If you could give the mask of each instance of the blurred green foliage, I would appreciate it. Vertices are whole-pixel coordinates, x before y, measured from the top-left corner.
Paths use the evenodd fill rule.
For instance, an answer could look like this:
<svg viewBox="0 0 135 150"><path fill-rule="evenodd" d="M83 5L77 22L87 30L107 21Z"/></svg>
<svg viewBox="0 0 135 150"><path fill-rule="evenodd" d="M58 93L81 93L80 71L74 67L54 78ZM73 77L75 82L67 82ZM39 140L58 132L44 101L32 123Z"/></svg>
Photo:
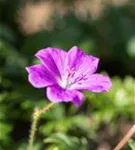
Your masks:
<svg viewBox="0 0 135 150"><path fill-rule="evenodd" d="M33 55L38 49L49 46L55 46L67 50L74 45L77 45L88 53L101 57L100 70L108 73L112 78L113 85L111 91L107 93L97 94L88 92L84 92L86 97L83 105L79 108L74 107L72 104L56 104L50 111L43 115L40 121L39 128L36 138L34 150L78 150L97 150L105 141L109 146L108 150L113 148L119 140L119 136L123 133L124 129L123 126L132 124L135 119L135 68L134 64L135 56L135 11L134 6L126 5L119 7L107 7L106 12L102 17L95 20L88 18L85 20L78 19L72 12L63 17L56 16L54 17L55 27L51 30L43 30L39 32L28 35L25 35L19 28L15 18L16 13L21 5L19 1L16 0L13 5L9 0L0 1L0 150L26 150L28 137L33 109L36 107L42 107L47 105L48 101L44 95L44 89L35 89L27 82L27 74L25 70L26 66L37 62ZM129 146L133 149L134 145L131 141Z"/></svg>
<svg viewBox="0 0 135 150"><path fill-rule="evenodd" d="M135 150L135 142L132 140L129 141L129 145L131 149L131 150Z"/></svg>

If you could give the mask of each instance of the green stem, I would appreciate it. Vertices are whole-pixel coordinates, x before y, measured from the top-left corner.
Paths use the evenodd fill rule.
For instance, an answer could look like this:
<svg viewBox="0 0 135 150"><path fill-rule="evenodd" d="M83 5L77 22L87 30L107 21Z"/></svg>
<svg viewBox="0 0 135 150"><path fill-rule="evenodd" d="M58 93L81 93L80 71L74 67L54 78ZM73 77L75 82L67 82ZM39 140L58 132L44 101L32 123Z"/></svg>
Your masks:
<svg viewBox="0 0 135 150"><path fill-rule="evenodd" d="M33 150L33 145L35 138L35 134L37 130L37 125L41 114L42 114L48 111L54 104L55 103L51 103L49 104L45 107L41 109L35 109L35 110L33 114L33 118L31 127L29 139L28 148L27 150Z"/></svg>

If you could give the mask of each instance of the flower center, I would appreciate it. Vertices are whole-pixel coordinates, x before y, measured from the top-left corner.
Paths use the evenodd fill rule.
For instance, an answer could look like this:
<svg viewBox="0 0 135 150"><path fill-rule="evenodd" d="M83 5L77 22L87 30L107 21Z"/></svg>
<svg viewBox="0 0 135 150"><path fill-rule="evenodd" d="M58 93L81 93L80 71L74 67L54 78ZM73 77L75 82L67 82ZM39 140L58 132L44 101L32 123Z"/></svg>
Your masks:
<svg viewBox="0 0 135 150"><path fill-rule="evenodd" d="M67 89L71 89L73 84L79 84L79 85L83 83L81 82L87 80L86 74L81 73L77 72L76 72L74 68L70 69L67 69L66 73L64 73L66 74L62 76L62 79L59 84L60 84L61 87Z"/></svg>

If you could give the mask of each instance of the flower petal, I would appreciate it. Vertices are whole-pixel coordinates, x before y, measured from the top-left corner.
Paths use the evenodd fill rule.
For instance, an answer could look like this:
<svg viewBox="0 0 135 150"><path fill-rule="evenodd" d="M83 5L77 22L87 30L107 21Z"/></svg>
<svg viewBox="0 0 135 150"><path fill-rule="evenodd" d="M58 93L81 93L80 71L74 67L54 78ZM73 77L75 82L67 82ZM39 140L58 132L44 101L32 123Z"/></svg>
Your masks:
<svg viewBox="0 0 135 150"><path fill-rule="evenodd" d="M58 86L51 86L47 88L47 97L51 100L49 101L58 102L72 102L77 106L79 106L82 102L84 98L83 94L81 92L74 90L67 90L62 88Z"/></svg>
<svg viewBox="0 0 135 150"><path fill-rule="evenodd" d="M84 95L80 92L76 90L75 93L76 95L72 102L73 102L75 106L80 106L82 103L84 99Z"/></svg>
<svg viewBox="0 0 135 150"><path fill-rule="evenodd" d="M35 65L28 67L26 67L26 69L28 72L29 73L28 78L29 82L35 87L37 88L41 88L45 87L49 85L52 85L57 82L55 80L49 71L45 68L46 67L40 64L37 65Z"/></svg>
<svg viewBox="0 0 135 150"><path fill-rule="evenodd" d="M94 92L103 92L107 91L111 88L112 84L110 79L109 78L109 77L99 74L93 74L92 76L91 74L87 80L80 80L82 81L75 83L77 84L72 85L71 89L84 90L88 90Z"/></svg>
<svg viewBox="0 0 135 150"><path fill-rule="evenodd" d="M67 53L65 51L61 50L62 49L48 47L48 48L43 49L37 52L35 56L40 59L43 64L52 72L55 76L60 77L64 70L64 64Z"/></svg>
<svg viewBox="0 0 135 150"><path fill-rule="evenodd" d="M72 47L68 53L68 64L66 64L70 67L68 68L74 68L75 71L77 71L78 76L83 73L84 75L84 73L87 74L92 74L97 70L99 59L95 57L86 55L81 49L76 46Z"/></svg>

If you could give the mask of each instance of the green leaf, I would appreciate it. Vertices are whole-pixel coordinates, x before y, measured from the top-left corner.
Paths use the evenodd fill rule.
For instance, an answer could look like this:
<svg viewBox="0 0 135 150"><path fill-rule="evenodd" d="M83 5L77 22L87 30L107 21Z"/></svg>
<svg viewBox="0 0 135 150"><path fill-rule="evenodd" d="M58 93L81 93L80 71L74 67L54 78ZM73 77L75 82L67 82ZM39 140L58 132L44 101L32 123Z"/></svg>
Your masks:
<svg viewBox="0 0 135 150"><path fill-rule="evenodd" d="M131 150L135 150L135 141L131 140L128 142L128 143L131 149Z"/></svg>
<svg viewBox="0 0 135 150"><path fill-rule="evenodd" d="M86 150L87 144L87 140L84 138L80 138L72 136L70 136L66 134L61 133L58 133L54 134L43 141L48 145L49 145L48 149L50 150L50 146L51 148L53 147L54 149L65 150L75 150L77 149L82 150Z"/></svg>

